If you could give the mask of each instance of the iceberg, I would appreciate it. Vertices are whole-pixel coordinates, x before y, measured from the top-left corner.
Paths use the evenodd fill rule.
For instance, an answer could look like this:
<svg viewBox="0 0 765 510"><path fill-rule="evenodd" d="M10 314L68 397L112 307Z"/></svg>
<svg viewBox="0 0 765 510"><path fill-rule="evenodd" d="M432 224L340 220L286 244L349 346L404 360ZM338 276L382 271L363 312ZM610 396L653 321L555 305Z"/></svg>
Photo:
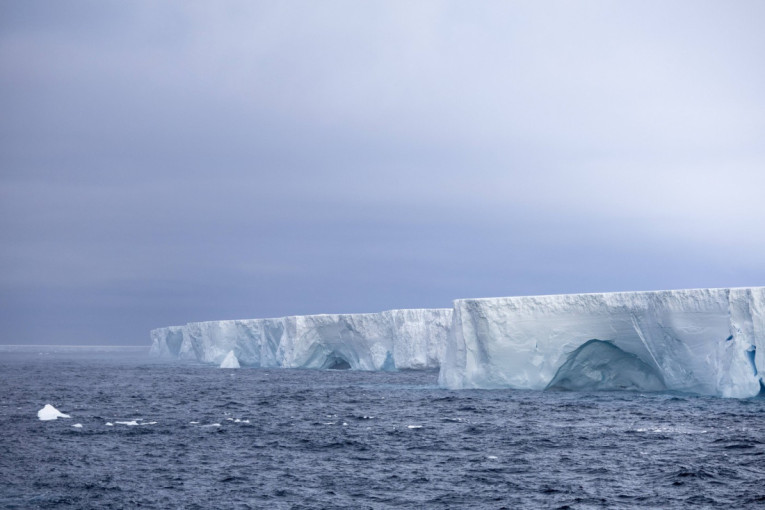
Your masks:
<svg viewBox="0 0 765 510"><path fill-rule="evenodd" d="M380 370L440 368L439 385L452 389L477 388L509 388L513 389L675 391L736 398L756 396L765 389L759 369L765 366L765 287L754 287L487 298L454 300L453 309L425 309L391 310L379 313L294 316L279 318L197 322L151 330L152 354L220 364L230 356L244 366L328 369Z"/></svg>
<svg viewBox="0 0 765 510"><path fill-rule="evenodd" d="M363 314L330 314L261 319L230 320L188 323L184 326L173 326L151 330L151 355L170 357L219 364L232 352L241 365L257 367L268 367L370 370L423 369L436 369L440 366L452 320L452 309L405 309Z"/></svg>
<svg viewBox="0 0 765 510"><path fill-rule="evenodd" d="M220 364L220 368L226 368L230 369L235 368L240 368L240 365L235 355L233 350L228 352L228 354Z"/></svg>
<svg viewBox="0 0 765 510"><path fill-rule="evenodd" d="M39 410L37 414L40 421L48 421L55 420L58 418L70 418L71 416L67 414L62 413L52 405L46 404L43 408Z"/></svg>
<svg viewBox="0 0 765 510"><path fill-rule="evenodd" d="M454 301L453 321L439 375L439 384L448 388L583 389L630 389L641 391L668 390L726 397L744 398L758 395L763 385L757 367L765 367L765 287L747 288L680 290L468 299Z"/></svg>

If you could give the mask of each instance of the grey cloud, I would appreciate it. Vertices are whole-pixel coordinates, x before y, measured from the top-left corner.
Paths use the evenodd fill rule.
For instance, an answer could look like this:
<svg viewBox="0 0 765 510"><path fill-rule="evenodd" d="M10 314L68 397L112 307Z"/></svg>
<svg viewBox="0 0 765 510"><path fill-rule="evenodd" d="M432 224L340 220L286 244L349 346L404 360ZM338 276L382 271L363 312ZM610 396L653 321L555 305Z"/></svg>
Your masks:
<svg viewBox="0 0 765 510"><path fill-rule="evenodd" d="M760 3L628 2L553 3L367 2L218 3L5 2L0 23L0 273L1 342L143 343L148 328L193 320L448 305L452 298L468 296L759 284L765 275L759 264L765 215L762 135L765 128L765 75L759 62L765 46Z"/></svg>

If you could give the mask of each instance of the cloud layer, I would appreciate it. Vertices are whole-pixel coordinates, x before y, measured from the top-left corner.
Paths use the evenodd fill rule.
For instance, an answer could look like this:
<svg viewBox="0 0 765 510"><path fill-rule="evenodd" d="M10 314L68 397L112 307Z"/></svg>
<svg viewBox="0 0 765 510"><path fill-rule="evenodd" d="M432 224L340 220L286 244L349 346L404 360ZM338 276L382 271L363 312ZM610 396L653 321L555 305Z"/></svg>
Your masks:
<svg viewBox="0 0 765 510"><path fill-rule="evenodd" d="M189 321L312 313L377 311L385 308L447 306L456 297L764 284L765 94L763 8L762 2L589 2L585 4L520 2L321 2L124 3L6 1L0 8L0 337L2 343L146 343L148 328Z"/></svg>

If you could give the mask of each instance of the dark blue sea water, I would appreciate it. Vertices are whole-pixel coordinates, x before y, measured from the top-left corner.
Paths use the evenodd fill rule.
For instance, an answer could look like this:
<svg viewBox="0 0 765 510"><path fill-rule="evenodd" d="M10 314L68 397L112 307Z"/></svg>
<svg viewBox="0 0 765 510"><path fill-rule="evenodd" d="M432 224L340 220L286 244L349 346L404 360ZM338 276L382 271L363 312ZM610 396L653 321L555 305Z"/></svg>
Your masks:
<svg viewBox="0 0 765 510"><path fill-rule="evenodd" d="M765 508L765 399L735 400L671 394L538 392L532 391L449 391L436 387L436 372L369 373L348 371L269 370L257 369L224 370L208 366L151 360L146 349L90 348L0 348L0 508L602 508ZM38 421L37 412L48 402L72 417L49 422Z"/></svg>

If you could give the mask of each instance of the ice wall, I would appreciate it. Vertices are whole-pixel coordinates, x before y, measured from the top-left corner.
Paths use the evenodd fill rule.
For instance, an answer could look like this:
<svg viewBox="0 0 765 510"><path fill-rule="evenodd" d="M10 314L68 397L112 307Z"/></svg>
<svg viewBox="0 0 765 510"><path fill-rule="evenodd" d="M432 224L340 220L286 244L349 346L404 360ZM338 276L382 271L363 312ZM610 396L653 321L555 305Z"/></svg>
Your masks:
<svg viewBox="0 0 765 510"><path fill-rule="evenodd" d="M452 309L412 309L386 311L381 313L316 315L265 319L231 320L193 323L156 329L151 332L152 354L196 360L209 363L220 363L231 350L242 365L264 367L345 368L364 370L380 370L438 368L442 359L451 322Z"/></svg>
<svg viewBox="0 0 765 510"><path fill-rule="evenodd" d="M666 389L729 397L747 397L757 395L761 385L759 369L765 371L765 287L751 288L686 290L471 299L454 301L453 325L448 339L439 377L440 384L449 388L498 388L543 389L555 380L573 381L577 389L587 389L587 380L593 381L592 390L608 376L617 386L642 380L651 381L645 391L663 385ZM611 356L634 374L622 378L596 360L582 358L588 356ZM609 347L579 349L591 340L599 340L623 352L623 357Z"/></svg>

